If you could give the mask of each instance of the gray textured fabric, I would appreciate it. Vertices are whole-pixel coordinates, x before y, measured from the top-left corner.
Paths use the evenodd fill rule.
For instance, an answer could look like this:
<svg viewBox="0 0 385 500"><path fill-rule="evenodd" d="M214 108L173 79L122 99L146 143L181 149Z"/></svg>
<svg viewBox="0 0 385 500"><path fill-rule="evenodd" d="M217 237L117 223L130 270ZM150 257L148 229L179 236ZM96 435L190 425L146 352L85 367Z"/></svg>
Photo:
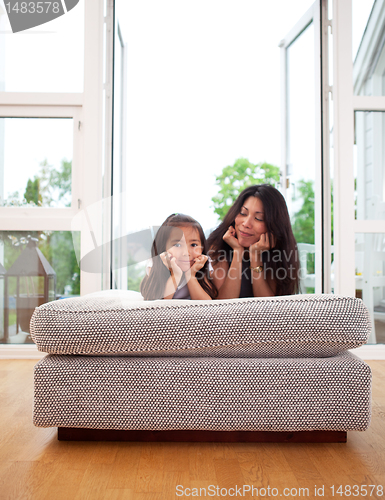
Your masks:
<svg viewBox="0 0 385 500"><path fill-rule="evenodd" d="M54 426L109 429L133 429L164 430L177 429L291 431L316 430L332 430L336 431L365 430L370 423L371 403L371 371L368 365L349 352L332 358L294 359L260 359L156 358L61 356L49 355L35 365L34 425L44 427Z"/></svg>
<svg viewBox="0 0 385 500"><path fill-rule="evenodd" d="M369 313L362 301L354 298L331 295L303 295L255 299L251 298L215 301L157 301L133 302L124 300L115 294L110 297L103 295L61 300L45 304L36 309L31 320L31 334L40 351L57 354L154 356L269 357L314 357L331 356L362 345L367 341L370 331Z"/></svg>

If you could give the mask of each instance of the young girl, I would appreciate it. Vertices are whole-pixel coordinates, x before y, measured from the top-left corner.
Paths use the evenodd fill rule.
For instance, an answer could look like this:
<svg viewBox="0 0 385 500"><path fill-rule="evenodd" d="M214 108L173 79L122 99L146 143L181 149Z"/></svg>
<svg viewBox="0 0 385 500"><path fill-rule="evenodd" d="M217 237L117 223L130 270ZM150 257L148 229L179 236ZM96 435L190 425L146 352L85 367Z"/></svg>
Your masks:
<svg viewBox="0 0 385 500"><path fill-rule="evenodd" d="M209 263L207 255L207 245L205 236L201 226L196 220L189 216L181 214L171 214L163 223L159 229L154 240L151 251L152 255L152 264L147 275L142 281L140 290L145 300L166 299L179 299L210 300L216 296L217 290L210 276Z"/></svg>

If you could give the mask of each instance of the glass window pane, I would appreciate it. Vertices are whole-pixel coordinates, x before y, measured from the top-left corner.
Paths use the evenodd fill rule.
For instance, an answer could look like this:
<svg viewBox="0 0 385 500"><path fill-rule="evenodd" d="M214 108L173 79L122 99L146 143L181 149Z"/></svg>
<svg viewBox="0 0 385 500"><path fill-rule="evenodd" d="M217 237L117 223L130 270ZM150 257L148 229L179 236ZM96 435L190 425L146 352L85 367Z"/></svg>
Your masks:
<svg viewBox="0 0 385 500"><path fill-rule="evenodd" d="M84 38L84 2L80 2L75 7L67 13L41 26L13 34L5 11L2 16L0 7L0 91L19 92L83 92Z"/></svg>
<svg viewBox="0 0 385 500"><path fill-rule="evenodd" d="M383 42L383 35L385 28L385 11L383 8L383 1L365 0L353 0L352 5L353 27L352 25L353 47L353 82L355 95L381 96L385 95L385 46Z"/></svg>
<svg viewBox="0 0 385 500"><path fill-rule="evenodd" d="M67 231L25 231L15 232L1 231L0 236L0 263L7 272L4 277L0 274L0 343L30 343L29 330L29 321L35 307L49 301L72 296L78 296L80 292L80 272L75 253L80 251L80 233ZM43 273L41 263L43 263L46 274ZM7 301L9 306L6 312ZM4 286L7 279L7 287Z"/></svg>
<svg viewBox="0 0 385 500"><path fill-rule="evenodd" d="M301 262L302 293L315 293L315 230L314 226L315 174L315 90L314 67L314 26L312 22L287 49L287 91L287 173L290 184L287 190L287 202L293 226L293 231L297 241Z"/></svg>
<svg viewBox="0 0 385 500"><path fill-rule="evenodd" d="M122 212L128 221L119 220L118 228L125 227L130 234L162 223L169 214L178 212L190 215L200 222L207 234L222 218L220 202L232 203L233 196L214 200L224 183L237 194L247 185L262 183L268 176L265 172L272 166L268 182L278 183L281 158L280 145L280 42L312 4L313 0L262 2L247 0L239 4L217 0L197 0L191 10L191 4L177 0L138 2L117 0L114 4L116 18L120 25L127 47L127 104L121 111L127 123L127 135L121 139L127 147L127 181L122 188L127 208ZM130 255L126 276L121 272L115 281L122 288L126 279L128 288L136 290L145 271L142 264L134 264ZM114 192L120 192L120 179L114 154ZM115 246L117 259L123 261L130 253ZM120 54L116 52L115 77L119 80ZM230 172L229 179L217 182L225 168ZM303 59L299 71L301 78L304 70ZM311 66L314 59L313 53L310 62L305 62Z"/></svg>
<svg viewBox="0 0 385 500"><path fill-rule="evenodd" d="M71 178L73 147L73 120L65 118L0 118L0 206L17 206L26 205L44 207L69 207L71 203Z"/></svg>
<svg viewBox="0 0 385 500"><path fill-rule="evenodd" d="M365 233L367 234L356 233L355 248L356 267L355 271L356 287L356 295L363 300L369 310L372 322L372 332L368 343L385 343L385 234Z"/></svg>
<svg viewBox="0 0 385 500"><path fill-rule="evenodd" d="M356 210L356 219L361 220L385 220L385 214L385 112L355 112L355 144L354 148L355 170L355 188Z"/></svg>
<svg viewBox="0 0 385 500"><path fill-rule="evenodd" d="M194 10L188 2L172 1L130 2L119 0L115 3L117 17L127 44L128 75L126 116L127 120L127 212L130 216L128 230L133 231L161 223L170 213L179 212L193 216L208 230L219 223L211 200L219 193L215 180L227 166L233 166L238 159L245 158L254 165L265 162L278 167L280 163L280 41L310 6L313 0L266 2L245 1L240 4L219 0L194 2ZM147 200L152 200L143 204L143 189Z"/></svg>

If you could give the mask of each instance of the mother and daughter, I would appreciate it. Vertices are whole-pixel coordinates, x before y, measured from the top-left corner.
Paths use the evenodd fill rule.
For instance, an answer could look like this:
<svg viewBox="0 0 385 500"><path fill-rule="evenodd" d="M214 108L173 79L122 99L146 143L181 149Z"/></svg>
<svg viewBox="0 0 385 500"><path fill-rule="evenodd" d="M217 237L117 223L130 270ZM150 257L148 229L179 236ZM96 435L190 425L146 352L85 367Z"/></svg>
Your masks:
<svg viewBox="0 0 385 500"><path fill-rule="evenodd" d="M201 300L290 295L299 292L299 262L296 242L292 230L286 203L281 193L271 185L265 184L248 187L242 191L222 222L211 234L207 241L200 224L194 219L186 215L178 214L171 215L163 222L156 235L151 249L152 259L141 285L141 292L145 300L163 299L186 299Z"/></svg>

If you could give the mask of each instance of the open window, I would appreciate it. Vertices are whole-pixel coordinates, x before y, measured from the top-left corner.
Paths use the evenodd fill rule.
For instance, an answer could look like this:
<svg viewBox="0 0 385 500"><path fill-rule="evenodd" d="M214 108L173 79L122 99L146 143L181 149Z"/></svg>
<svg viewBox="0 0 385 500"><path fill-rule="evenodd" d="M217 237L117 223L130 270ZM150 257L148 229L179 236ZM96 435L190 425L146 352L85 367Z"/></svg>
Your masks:
<svg viewBox="0 0 385 500"><path fill-rule="evenodd" d="M299 249L301 264L301 292L306 293L319 293L331 291L329 282L331 258L330 198L328 140L329 129L328 116L328 93L323 90L327 84L328 55L327 50L327 5L317 0L302 16L281 42L281 114L281 159L282 187L287 203Z"/></svg>

